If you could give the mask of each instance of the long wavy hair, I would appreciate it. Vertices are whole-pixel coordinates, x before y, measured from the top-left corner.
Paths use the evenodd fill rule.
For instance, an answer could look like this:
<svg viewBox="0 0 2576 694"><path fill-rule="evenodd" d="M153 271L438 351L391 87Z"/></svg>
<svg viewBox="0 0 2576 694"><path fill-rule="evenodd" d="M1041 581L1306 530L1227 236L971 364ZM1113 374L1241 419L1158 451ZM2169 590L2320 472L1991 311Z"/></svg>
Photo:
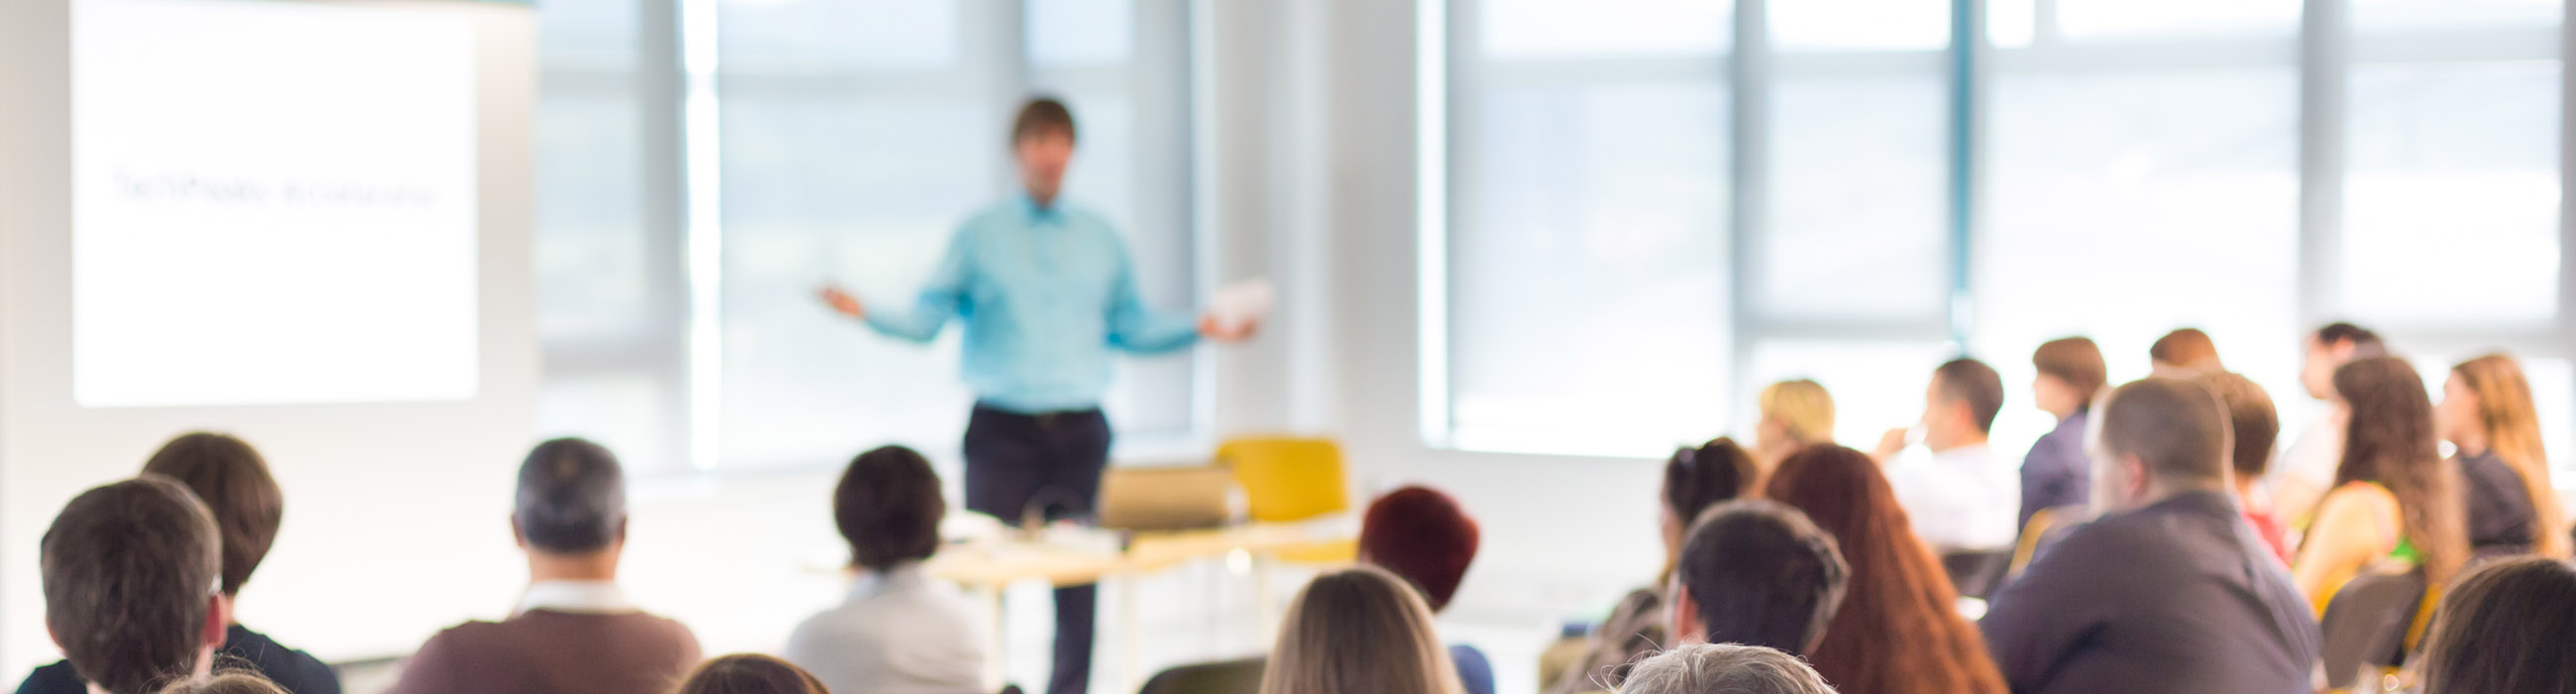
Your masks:
<svg viewBox="0 0 2576 694"><path fill-rule="evenodd" d="M2536 515L2535 552L2547 556L2564 560L2570 553L2563 510L2550 478L2549 465L2531 392L2522 369L2511 356L2497 352L2475 358L2452 367L2451 374L2476 395L2478 419L2493 453L2520 475Z"/></svg>
<svg viewBox="0 0 2576 694"><path fill-rule="evenodd" d="M1848 593L1819 645L1808 655L1817 670L1844 694L2000 694L2007 690L1977 629L1956 612L1957 593L1933 552L1917 538L1888 481L1868 455L1840 445L1812 446L1785 460L1768 482L1766 496L1799 509L1838 541L1849 569Z"/></svg>
<svg viewBox="0 0 2576 694"><path fill-rule="evenodd" d="M2401 358L2384 356L2358 359L2338 368L2333 377L2334 390L2349 408L2345 446L2334 481L2336 488L2355 482L2373 482L2387 489L2399 502L2403 534L2424 557L2423 568L2430 585L2442 586L2465 564L2469 555L2464 506L2455 469L2441 460L2432 408L2421 374Z"/></svg>

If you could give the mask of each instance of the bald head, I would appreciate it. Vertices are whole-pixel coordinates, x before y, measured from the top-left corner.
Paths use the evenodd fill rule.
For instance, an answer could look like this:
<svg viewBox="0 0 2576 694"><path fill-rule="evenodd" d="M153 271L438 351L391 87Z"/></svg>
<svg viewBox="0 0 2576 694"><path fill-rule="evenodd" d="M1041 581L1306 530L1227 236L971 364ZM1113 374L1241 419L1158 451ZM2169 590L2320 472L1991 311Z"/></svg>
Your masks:
<svg viewBox="0 0 2576 694"><path fill-rule="evenodd" d="M2227 481L2232 440L2227 410L2210 390L2194 381L2160 377L2135 381L2115 389L2105 400L2094 441L2098 501L2117 508L2135 506L2175 490L2222 487Z"/></svg>

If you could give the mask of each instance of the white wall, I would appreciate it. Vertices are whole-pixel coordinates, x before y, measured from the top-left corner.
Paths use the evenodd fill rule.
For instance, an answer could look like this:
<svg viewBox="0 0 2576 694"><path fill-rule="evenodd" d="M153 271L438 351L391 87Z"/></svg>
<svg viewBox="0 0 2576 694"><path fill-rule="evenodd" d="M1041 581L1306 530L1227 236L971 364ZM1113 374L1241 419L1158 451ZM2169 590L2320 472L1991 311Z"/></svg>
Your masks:
<svg viewBox="0 0 2576 694"><path fill-rule="evenodd" d="M469 402L275 406L201 409L82 409L73 404L70 379L69 0L12 0L0 4L0 153L0 265L0 678L59 657L44 633L37 542L61 505L83 489L133 474L155 446L174 433L195 429L231 431L257 443L270 460L290 502L275 552L241 597L244 621L328 658L401 652L441 624L507 610L507 594L523 577L507 537L508 493L517 458L530 442L537 371L529 247L532 195L529 134L534 83L534 24L527 8L456 2L445 10L473 17L480 45L480 388ZM313 287L319 292L365 292L367 287Z"/></svg>

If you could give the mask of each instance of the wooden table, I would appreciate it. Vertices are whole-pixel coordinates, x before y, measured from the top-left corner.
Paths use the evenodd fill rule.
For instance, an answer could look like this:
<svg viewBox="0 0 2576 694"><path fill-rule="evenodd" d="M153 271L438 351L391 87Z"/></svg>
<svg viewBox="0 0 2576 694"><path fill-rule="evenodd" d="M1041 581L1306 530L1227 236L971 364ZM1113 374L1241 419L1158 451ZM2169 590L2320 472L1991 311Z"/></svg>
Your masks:
<svg viewBox="0 0 2576 694"><path fill-rule="evenodd" d="M1331 521L1290 524L1253 524L1206 530L1134 534L1120 550L1110 542L1057 542L1000 537L944 547L926 566L932 575L957 583L978 596L988 611L987 650L984 676L988 691L1001 688L1005 665L1001 594L1010 584L1040 580L1056 587L1096 584L1112 578L1128 578L1167 570L1193 561L1221 559L1242 551L1254 561L1260 633L1275 632L1276 606L1272 604L1271 566L1283 556L1319 552L1331 554L1356 542L1348 530ZM1120 579L1116 583L1120 608L1115 646L1119 654L1119 691L1136 691L1144 679L1138 670L1139 630L1134 582ZM1102 530L1094 538L1115 537Z"/></svg>

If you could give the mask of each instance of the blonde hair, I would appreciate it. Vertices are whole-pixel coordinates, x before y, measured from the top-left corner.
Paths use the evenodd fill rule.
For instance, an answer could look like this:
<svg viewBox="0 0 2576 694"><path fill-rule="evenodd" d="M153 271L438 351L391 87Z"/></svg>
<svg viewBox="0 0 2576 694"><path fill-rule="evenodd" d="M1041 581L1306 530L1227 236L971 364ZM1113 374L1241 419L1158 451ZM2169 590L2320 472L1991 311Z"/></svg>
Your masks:
<svg viewBox="0 0 2576 694"><path fill-rule="evenodd" d="M1780 421L1790 436L1801 444L1827 443L1832 440L1835 415L1833 401L1824 387L1811 379L1797 379L1774 383L1764 388L1757 397L1757 405L1763 417Z"/></svg>
<svg viewBox="0 0 2576 694"><path fill-rule="evenodd" d="M1815 669L1795 656L1771 648L1733 644L1684 644L1636 663L1627 679L1618 687L1618 694L1699 694L1705 691L1750 694L1836 694Z"/></svg>
<svg viewBox="0 0 2576 694"><path fill-rule="evenodd" d="M1297 595L1285 616L1276 646L1263 675L1260 694L1343 694L1351 692L1400 692L1406 694L1463 694L1463 688L1449 655L1434 633L1431 613L1425 600L1401 579L1376 567L1360 566L1320 575Z"/></svg>
<svg viewBox="0 0 2576 694"><path fill-rule="evenodd" d="M207 679L181 679L159 690L159 694L287 694L286 690L256 672L243 670L239 671L220 672Z"/></svg>
<svg viewBox="0 0 2576 694"><path fill-rule="evenodd" d="M2570 556L2564 513L2549 476L2549 460L2544 447L2530 389L2520 365L2509 355L2494 352L2453 366L2452 373L2477 396L2478 418L2494 454L2520 475L2529 496L2537 522L2534 552L2561 559Z"/></svg>

